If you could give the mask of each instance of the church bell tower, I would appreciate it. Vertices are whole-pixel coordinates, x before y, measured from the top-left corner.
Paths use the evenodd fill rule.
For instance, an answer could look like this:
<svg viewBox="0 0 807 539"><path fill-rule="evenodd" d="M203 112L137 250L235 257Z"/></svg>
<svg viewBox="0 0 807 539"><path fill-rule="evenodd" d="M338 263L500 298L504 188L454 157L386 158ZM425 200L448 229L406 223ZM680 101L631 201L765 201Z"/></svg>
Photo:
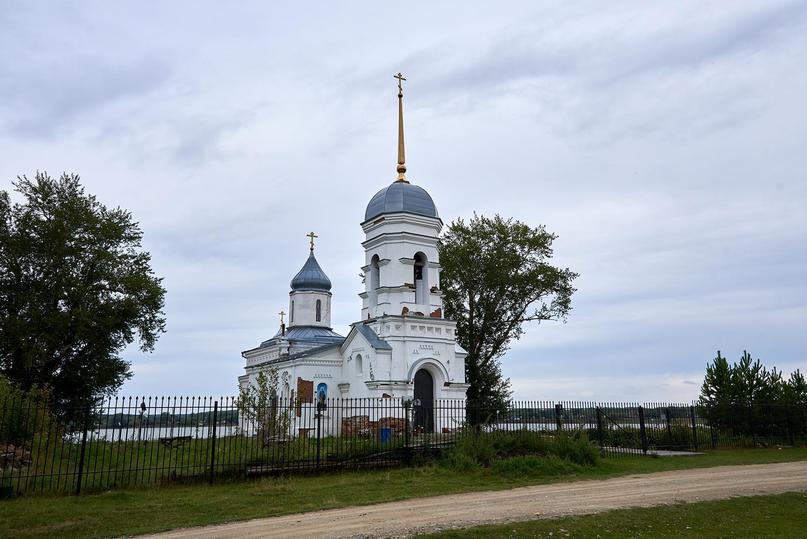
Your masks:
<svg viewBox="0 0 807 539"><path fill-rule="evenodd" d="M398 148L397 179L390 185L376 193L369 202L361 225L367 237L363 244L366 260L363 270L365 277L365 291L359 296L363 299L362 319L372 319L387 315L409 315L442 317L442 297L439 285L439 267L438 238L443 224L431 197L424 189L409 182L406 177L403 110L402 76L398 74Z"/></svg>

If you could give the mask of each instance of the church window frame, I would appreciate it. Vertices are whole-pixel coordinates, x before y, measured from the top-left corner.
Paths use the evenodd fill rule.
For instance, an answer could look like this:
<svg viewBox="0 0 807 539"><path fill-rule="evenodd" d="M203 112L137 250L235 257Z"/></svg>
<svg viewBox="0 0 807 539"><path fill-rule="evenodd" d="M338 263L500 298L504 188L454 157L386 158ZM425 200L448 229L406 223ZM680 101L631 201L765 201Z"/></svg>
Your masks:
<svg viewBox="0 0 807 539"><path fill-rule="evenodd" d="M321 322L322 303L321 299L317 299L315 305L315 316L316 322Z"/></svg>
<svg viewBox="0 0 807 539"><path fill-rule="evenodd" d="M377 290L380 286L380 257L376 254L371 258L369 279L370 303L374 305L377 303Z"/></svg>
<svg viewBox="0 0 807 539"><path fill-rule="evenodd" d="M355 369L357 375L362 375L363 373L363 359L361 354L356 354L354 358Z"/></svg>
<svg viewBox="0 0 807 539"><path fill-rule="evenodd" d="M413 278L415 289L415 303L419 305L428 305L430 301L428 277L428 259L424 253L420 251L414 254Z"/></svg>
<svg viewBox="0 0 807 539"><path fill-rule="evenodd" d="M290 315L290 323L292 323L294 322L294 318L295 304L294 300L291 300Z"/></svg>

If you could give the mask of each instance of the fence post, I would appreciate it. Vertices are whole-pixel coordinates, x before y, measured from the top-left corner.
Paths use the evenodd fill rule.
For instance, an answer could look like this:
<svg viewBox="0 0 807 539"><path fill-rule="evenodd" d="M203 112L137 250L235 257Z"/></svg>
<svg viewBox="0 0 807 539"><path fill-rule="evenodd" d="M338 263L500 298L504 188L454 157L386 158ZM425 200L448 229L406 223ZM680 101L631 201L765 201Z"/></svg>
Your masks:
<svg viewBox="0 0 807 539"><path fill-rule="evenodd" d="M556 431L563 431L562 414L562 408L563 410L562 404L556 404L555 407Z"/></svg>
<svg viewBox="0 0 807 539"><path fill-rule="evenodd" d="M673 440L671 428L671 417L670 408L666 407L664 411L665 415L666 428L668 436L668 444L672 450L673 447Z"/></svg>
<svg viewBox="0 0 807 539"><path fill-rule="evenodd" d="M211 444L210 471L209 474L209 484L213 486L215 474L215 458L216 450L215 452L216 440L217 429L218 409L218 401L214 402Z"/></svg>
<svg viewBox="0 0 807 539"><path fill-rule="evenodd" d="M640 424L640 431L642 447L643 454L647 454L648 448L646 430L645 425L645 421L644 408L639 405L638 409Z"/></svg>
<svg viewBox="0 0 807 539"><path fill-rule="evenodd" d="M697 429L696 420L695 409L694 405L690 405L690 415L694 450L698 452L698 444Z"/></svg>
<svg viewBox="0 0 807 539"><path fill-rule="evenodd" d="M411 461L410 454L410 449L409 445L410 441L410 410L412 402L409 398L404 398L403 405L404 403L405 417L405 435L404 440L405 454L405 458L407 465Z"/></svg>
<svg viewBox="0 0 807 539"><path fill-rule="evenodd" d="M85 460L86 450L87 434L89 426L89 421L91 410L90 404L88 405L85 411L83 425L83 430L80 453L75 495L80 495L81 490L83 473Z"/></svg>
<svg viewBox="0 0 807 539"><path fill-rule="evenodd" d="M601 407L597 406L596 411L597 429L600 448L601 454L604 454L604 439L603 420Z"/></svg>
<svg viewBox="0 0 807 539"><path fill-rule="evenodd" d="M792 413L790 404L785 405L786 423L786 429L788 436L789 442L791 446L795 446L795 440L792 417Z"/></svg>
<svg viewBox="0 0 807 539"><path fill-rule="evenodd" d="M324 409L323 403L318 402L316 406L317 411L316 416L316 469L319 470L320 468L321 450L321 425L322 413Z"/></svg>

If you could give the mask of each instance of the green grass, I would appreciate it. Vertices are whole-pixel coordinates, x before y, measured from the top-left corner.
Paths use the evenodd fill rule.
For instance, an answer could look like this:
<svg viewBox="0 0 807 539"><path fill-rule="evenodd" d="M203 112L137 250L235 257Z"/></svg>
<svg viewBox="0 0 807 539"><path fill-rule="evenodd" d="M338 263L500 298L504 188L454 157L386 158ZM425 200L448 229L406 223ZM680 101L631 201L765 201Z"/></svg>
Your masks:
<svg viewBox="0 0 807 539"><path fill-rule="evenodd" d="M807 448L784 449L722 450L695 457L653 458L636 456L604 459L595 467L577 466L570 468L562 462L557 466L548 465L526 477L514 475L506 468L476 468L459 472L436 466L344 473L320 476L267 479L214 485L173 486L112 491L89 495L49 497L41 496L24 497L0 502L0 517L4 536L17 537L94 537L153 532L181 527L202 525L330 508L367 504L425 496L474 491L506 489L524 485L585 479L597 479L621 475L710 466L807 460Z"/></svg>
<svg viewBox="0 0 807 539"><path fill-rule="evenodd" d="M125 487L135 485L156 485L179 480L205 479L208 475L211 451L211 439L192 439L178 447L166 448L157 440L137 442L132 440L120 441L90 441L86 444L83 477L83 488L90 491L94 488ZM0 478L20 492L71 493L75 491L81 444L54 442L60 435L51 435L48 431L30 444L33 461L31 466L22 473L17 472L6 475L0 470ZM292 467L296 461L313 461L316 454L316 439L295 438L281 444L275 444L265 447L255 439L238 436L219 437L216 442L216 460L218 472L224 474L231 470L241 471L250 465ZM376 438L322 437L320 444L321 460L327 463L332 457L344 460L370 455L403 446L403 437L396 437L388 444L381 444Z"/></svg>
<svg viewBox="0 0 807 539"><path fill-rule="evenodd" d="M807 536L807 493L787 493L778 495L733 498L725 500L644 508L617 510L591 515L539 520L503 525L485 526L463 530L453 530L427 536L437 539L462 538L502 538L506 537L533 538L597 537L602 538L725 538L795 538Z"/></svg>

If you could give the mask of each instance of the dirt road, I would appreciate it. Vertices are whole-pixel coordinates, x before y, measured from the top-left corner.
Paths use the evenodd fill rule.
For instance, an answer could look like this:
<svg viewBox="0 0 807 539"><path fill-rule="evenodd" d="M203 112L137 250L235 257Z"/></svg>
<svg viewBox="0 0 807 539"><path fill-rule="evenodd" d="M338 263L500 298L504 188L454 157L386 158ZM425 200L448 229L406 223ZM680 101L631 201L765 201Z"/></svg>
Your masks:
<svg viewBox="0 0 807 539"><path fill-rule="evenodd" d="M158 536L164 538L193 538L323 537L330 538L353 537L402 537L441 529L578 514L586 514L627 507L643 507L679 502L692 502L740 496L781 493L791 491L807 491L807 461L776 464L733 466L675 471L598 480L525 487L510 490L450 495L252 520L222 525L176 530Z"/></svg>

